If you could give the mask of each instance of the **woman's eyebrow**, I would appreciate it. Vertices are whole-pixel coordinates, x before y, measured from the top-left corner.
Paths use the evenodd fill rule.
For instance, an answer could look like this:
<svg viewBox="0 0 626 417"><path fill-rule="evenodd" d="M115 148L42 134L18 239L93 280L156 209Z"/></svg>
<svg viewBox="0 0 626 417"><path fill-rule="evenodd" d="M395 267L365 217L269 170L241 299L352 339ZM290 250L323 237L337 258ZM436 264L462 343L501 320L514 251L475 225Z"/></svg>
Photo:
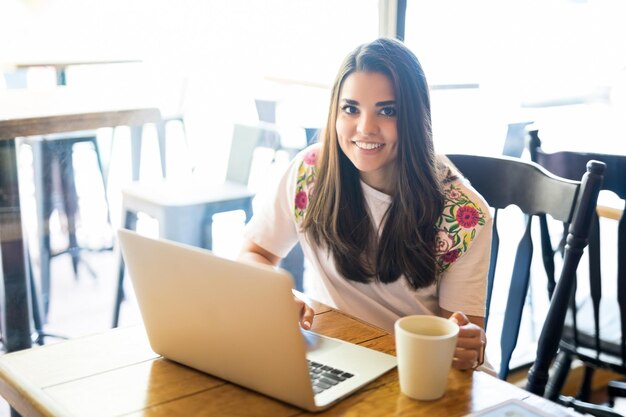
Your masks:
<svg viewBox="0 0 626 417"><path fill-rule="evenodd" d="M358 101L350 99L344 98L340 101L347 103L345 104L356 105L360 104L358 102Z"/></svg>
<svg viewBox="0 0 626 417"><path fill-rule="evenodd" d="M382 107L386 106L395 105L396 103L396 101L394 100L390 100L386 101L378 102L376 104L377 107Z"/></svg>

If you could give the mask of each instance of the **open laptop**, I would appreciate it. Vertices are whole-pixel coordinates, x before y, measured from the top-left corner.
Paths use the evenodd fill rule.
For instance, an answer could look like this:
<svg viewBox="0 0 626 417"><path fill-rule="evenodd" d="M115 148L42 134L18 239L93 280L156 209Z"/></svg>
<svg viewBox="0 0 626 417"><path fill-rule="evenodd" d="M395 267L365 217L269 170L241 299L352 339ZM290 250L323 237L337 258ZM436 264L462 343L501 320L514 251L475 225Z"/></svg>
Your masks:
<svg viewBox="0 0 626 417"><path fill-rule="evenodd" d="M119 229L118 237L152 349L164 357L310 411L321 411L396 366L396 357L350 343L304 331L299 325L299 311L292 292L292 279L288 272L261 265L237 262L213 255L210 251L165 240L155 240L125 229Z"/></svg>

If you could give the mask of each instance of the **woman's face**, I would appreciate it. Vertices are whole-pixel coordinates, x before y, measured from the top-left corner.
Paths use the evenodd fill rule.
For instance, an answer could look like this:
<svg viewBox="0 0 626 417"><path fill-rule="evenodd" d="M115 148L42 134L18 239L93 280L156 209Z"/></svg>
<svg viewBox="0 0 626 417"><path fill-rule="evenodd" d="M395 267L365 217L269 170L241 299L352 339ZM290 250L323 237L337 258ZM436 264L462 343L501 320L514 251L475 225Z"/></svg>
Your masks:
<svg viewBox="0 0 626 417"><path fill-rule="evenodd" d="M345 78L339 97L339 105L336 127L340 148L359 171L361 179L367 184L376 189L389 194L393 193L394 185L394 167L397 151L397 113L395 92L392 83L384 74L376 72L354 72Z"/></svg>

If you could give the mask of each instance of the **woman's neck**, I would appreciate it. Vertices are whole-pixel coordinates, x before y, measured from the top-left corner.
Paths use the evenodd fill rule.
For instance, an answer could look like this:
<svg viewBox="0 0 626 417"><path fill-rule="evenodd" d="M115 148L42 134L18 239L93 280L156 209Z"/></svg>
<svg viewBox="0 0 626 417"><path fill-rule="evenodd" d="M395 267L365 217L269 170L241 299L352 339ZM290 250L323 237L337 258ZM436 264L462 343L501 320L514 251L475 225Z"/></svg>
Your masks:
<svg viewBox="0 0 626 417"><path fill-rule="evenodd" d="M392 196L396 189L396 176L390 170L386 170L383 172L379 171L373 172L361 172L360 177L363 182L374 189L390 196Z"/></svg>

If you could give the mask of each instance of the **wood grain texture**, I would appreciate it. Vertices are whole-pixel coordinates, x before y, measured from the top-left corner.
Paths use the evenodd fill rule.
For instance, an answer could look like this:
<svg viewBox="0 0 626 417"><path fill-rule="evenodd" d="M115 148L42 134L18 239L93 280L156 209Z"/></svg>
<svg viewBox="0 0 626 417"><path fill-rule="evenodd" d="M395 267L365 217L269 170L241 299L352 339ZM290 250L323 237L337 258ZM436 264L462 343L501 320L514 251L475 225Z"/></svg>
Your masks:
<svg viewBox="0 0 626 417"><path fill-rule="evenodd" d="M599 205L596 207L596 211L599 217L602 217L614 220L620 220L623 214L623 210L619 208L607 206Z"/></svg>
<svg viewBox="0 0 626 417"><path fill-rule="evenodd" d="M400 393L397 370L392 370L326 411L313 414L165 359L151 352L143 327L130 327L110 331L100 334L0 356L0 393L24 416L77 416L110 417L123 415L135 417L186 416L393 416L462 416L496 404L508 398L515 398L532 401L534 405L550 405L556 415L573 415L561 407L556 406L517 387L480 372L450 370L446 395L437 401L415 401ZM375 327L326 306L318 305L319 311L314 322L314 329L325 335L352 341L383 352L395 353L394 337Z"/></svg>
<svg viewBox="0 0 626 417"><path fill-rule="evenodd" d="M18 137L97 129L103 127L134 126L161 121L160 111L155 104L157 100L139 92L90 89L75 89L63 87L58 87L51 90L38 91L22 90L9 90L0 95L0 140L9 140Z"/></svg>
<svg viewBox="0 0 626 417"><path fill-rule="evenodd" d="M69 114L35 117L29 117L0 121L0 139L11 139L16 137L88 130L104 127L131 126L157 122L160 118L160 111L155 108L141 108L118 111L112 110L104 110L100 112Z"/></svg>

